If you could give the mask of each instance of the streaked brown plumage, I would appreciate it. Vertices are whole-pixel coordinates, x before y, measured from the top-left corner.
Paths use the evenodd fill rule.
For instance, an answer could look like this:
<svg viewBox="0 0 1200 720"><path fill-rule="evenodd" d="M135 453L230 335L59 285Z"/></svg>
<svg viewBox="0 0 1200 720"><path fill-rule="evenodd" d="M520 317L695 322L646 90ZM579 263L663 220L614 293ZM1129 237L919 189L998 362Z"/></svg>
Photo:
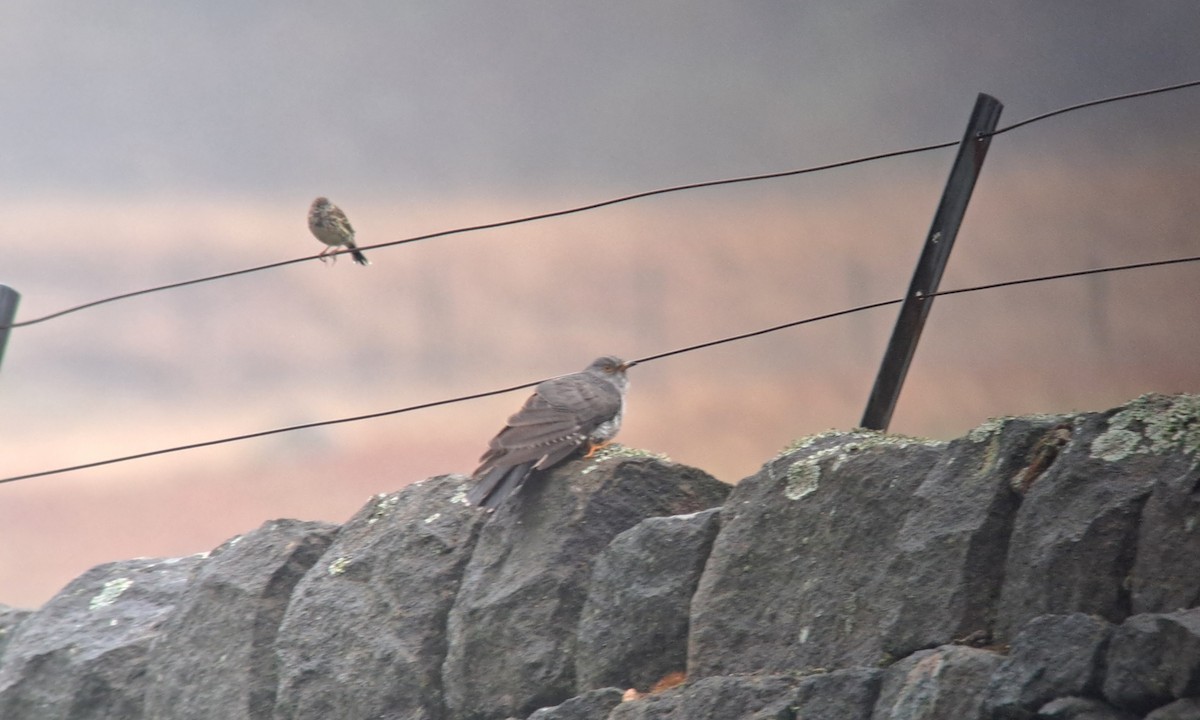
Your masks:
<svg viewBox="0 0 1200 720"><path fill-rule="evenodd" d="M370 264L364 254L358 250L354 240L355 232L344 212L325 197L318 197L312 203L308 216L309 229L316 238L328 246L321 254L321 257L339 247L349 248L354 261L362 265Z"/></svg>

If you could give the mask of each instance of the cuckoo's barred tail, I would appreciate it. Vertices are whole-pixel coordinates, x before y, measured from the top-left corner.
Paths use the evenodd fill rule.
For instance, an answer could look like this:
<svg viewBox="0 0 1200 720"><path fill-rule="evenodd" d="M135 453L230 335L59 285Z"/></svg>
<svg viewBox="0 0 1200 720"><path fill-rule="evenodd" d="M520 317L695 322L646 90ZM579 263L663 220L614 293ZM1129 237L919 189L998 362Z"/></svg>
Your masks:
<svg viewBox="0 0 1200 720"><path fill-rule="evenodd" d="M532 470L534 462L527 462L509 467L492 468L484 474L467 493L467 499L470 504L490 508L495 508L501 505L505 499L519 489Z"/></svg>

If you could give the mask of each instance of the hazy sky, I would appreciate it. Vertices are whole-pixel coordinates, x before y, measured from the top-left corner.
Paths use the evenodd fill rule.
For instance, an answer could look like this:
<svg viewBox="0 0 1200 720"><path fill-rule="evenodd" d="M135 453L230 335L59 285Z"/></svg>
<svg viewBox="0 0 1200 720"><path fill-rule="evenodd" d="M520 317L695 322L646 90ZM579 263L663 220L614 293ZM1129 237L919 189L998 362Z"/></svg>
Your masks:
<svg viewBox="0 0 1200 720"><path fill-rule="evenodd" d="M22 320L106 295L319 252L303 223L310 199L326 194L348 211L364 244L561 208L661 186L801 167L958 138L979 91L1005 103L1001 125L1083 101L1200 78L1200 8L1194 0L1153 2L615 2L586 5L545 2L52 2L9 0L0 29L0 190L8 200L0 224L6 248L0 280L20 290ZM654 198L558 220L368 252L372 267L311 263L105 306L13 332L0 377L0 477L286 425L394 408L576 371L598 354L640 356L902 294L954 154L942 151L809 176ZM91 564L121 557L199 552L275 516L344 520L370 496L438 472L467 472L520 395L0 486L0 602L35 605ZM1197 267L1180 266L938 301L892 429L950 438L996 414L1104 409L1146 391L1200 392ZM943 285L948 287L1200 253L1200 88L1076 112L996 137ZM635 368L624 440L738 481L797 435L857 423L895 313L893 308Z"/></svg>
<svg viewBox="0 0 1200 720"><path fill-rule="evenodd" d="M1191 78L1200 62L1194 31L1200 28L1200 9L1189 0L1142 3L1064 1L970 2L613 2L580 6L549 2L326 3L314 2L52 2L9 0L0 34L0 59L7 71L0 85L0 128L11 141L0 179L7 192L192 193L278 198L311 194L314 186L383 197L496 194L501 189L615 188L783 168L879 147L955 136L974 93L985 91L1005 100L1010 121L1073 102ZM1130 105L1071 120L1076 132L1113 128L1144 111ZM1155 134L1188 132L1187 112L1152 120Z"/></svg>

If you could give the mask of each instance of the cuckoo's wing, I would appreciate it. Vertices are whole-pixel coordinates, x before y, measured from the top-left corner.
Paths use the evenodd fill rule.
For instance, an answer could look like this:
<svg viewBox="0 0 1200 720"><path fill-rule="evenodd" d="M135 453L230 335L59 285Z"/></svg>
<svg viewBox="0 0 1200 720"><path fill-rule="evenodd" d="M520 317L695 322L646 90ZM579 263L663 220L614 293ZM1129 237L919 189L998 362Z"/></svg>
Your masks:
<svg viewBox="0 0 1200 720"><path fill-rule="evenodd" d="M591 431L621 410L621 393L611 384L586 375L578 374L552 379L540 384L522 408L508 419L507 425L489 444L489 449L481 458L481 463L474 476L478 478L492 468L513 466L533 461L540 469L560 460L582 445Z"/></svg>

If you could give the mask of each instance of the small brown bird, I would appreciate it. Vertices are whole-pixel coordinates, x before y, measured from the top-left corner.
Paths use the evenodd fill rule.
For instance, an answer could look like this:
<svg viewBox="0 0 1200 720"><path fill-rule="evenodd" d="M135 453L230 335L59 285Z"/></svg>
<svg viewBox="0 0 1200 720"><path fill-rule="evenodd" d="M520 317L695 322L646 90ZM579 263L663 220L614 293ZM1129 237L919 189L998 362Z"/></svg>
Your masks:
<svg viewBox="0 0 1200 720"><path fill-rule="evenodd" d="M589 455L614 437L620 428L628 379L626 373L629 364L615 357L607 356L596 359L582 372L565 375L542 382L520 410L509 418L505 428L490 441L489 447L472 476L476 484L468 491L467 499L471 504L494 508L500 505L506 497L516 491L532 472L549 468L586 446Z"/></svg>
<svg viewBox="0 0 1200 720"><path fill-rule="evenodd" d="M321 253L322 259L325 254L343 246L349 248L354 261L364 266L370 263L363 253L358 250L354 240L355 232L344 212L325 197L318 197L312 203L308 216L309 229L315 237L329 247Z"/></svg>

